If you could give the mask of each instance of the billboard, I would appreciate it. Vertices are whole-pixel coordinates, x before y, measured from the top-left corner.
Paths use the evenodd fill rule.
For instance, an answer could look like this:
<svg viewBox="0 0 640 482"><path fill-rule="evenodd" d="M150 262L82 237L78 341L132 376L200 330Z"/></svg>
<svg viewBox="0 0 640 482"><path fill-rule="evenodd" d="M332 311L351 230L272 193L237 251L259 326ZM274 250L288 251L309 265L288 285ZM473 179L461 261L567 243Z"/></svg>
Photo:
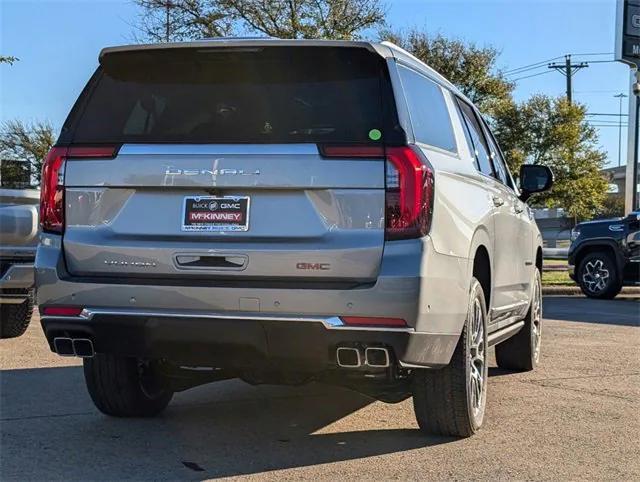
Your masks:
<svg viewBox="0 0 640 482"><path fill-rule="evenodd" d="M640 0L618 0L617 6L616 47L616 60L618 60L640 67Z"/></svg>

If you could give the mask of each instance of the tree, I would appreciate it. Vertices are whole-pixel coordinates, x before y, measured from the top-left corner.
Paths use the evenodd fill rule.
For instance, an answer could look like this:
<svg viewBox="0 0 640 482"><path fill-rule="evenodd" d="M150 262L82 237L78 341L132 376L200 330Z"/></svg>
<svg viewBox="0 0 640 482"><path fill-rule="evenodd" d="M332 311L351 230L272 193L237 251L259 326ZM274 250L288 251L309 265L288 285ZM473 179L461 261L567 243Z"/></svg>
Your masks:
<svg viewBox="0 0 640 482"><path fill-rule="evenodd" d="M19 60L19 59L13 56L4 56L0 55L0 64L4 63L8 63L9 65L13 65L13 63L14 63Z"/></svg>
<svg viewBox="0 0 640 482"><path fill-rule="evenodd" d="M388 31L380 33L382 39L391 41L409 52L424 62L449 80L464 94L485 113L491 114L497 104L510 100L514 84L508 81L497 67L499 52L493 47L479 47L472 43L466 43L457 39L450 39L440 35L430 36L426 33L414 29L405 34L398 32Z"/></svg>
<svg viewBox="0 0 640 482"><path fill-rule="evenodd" d="M364 29L383 26L385 12L380 0L133 0L142 9L136 27L144 40L159 42L189 40L229 35L235 30L250 32L280 38L306 38L349 39L358 38Z"/></svg>
<svg viewBox="0 0 640 482"><path fill-rule="evenodd" d="M25 123L19 120L12 120L4 122L0 126L0 158L12 160L25 161L28 165L31 178L39 184L41 175L42 163L52 145L55 143L55 133L53 128L49 122L43 122Z"/></svg>
<svg viewBox="0 0 640 482"><path fill-rule="evenodd" d="M601 172L607 155L598 148L598 137L596 131L586 120L586 107L579 104L570 104L564 97L554 98L543 95L535 95L528 100L519 104L512 102L501 102L494 112L492 122L495 134L504 152L511 171L517 173L522 163L540 164L548 166L553 170L555 178L554 188L550 192L537 196L533 201L536 205L550 207L561 207L573 217L577 219L591 218L601 208L607 194L608 180Z"/></svg>
<svg viewBox="0 0 640 482"><path fill-rule="evenodd" d="M318 38L347 40L359 37L360 33L365 29L383 25L385 12L379 0L220 0L221 4L234 20L238 20L251 31L279 38Z"/></svg>

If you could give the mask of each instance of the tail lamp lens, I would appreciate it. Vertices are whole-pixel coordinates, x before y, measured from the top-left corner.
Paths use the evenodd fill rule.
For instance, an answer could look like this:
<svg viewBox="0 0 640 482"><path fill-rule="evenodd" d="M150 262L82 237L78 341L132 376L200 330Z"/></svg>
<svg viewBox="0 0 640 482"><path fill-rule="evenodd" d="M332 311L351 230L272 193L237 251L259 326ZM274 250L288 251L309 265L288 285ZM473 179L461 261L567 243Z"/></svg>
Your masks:
<svg viewBox="0 0 640 482"><path fill-rule="evenodd" d="M386 153L386 193L385 204L386 236L387 240L414 238L424 236L429 232L432 217L434 190L434 177L432 167L417 148L403 146L401 147L388 147Z"/></svg>
<svg viewBox="0 0 640 482"><path fill-rule="evenodd" d="M118 149L116 146L74 146L70 147L52 147L43 163L40 202L40 224L43 232L62 233L64 228L64 192L65 160L70 159L86 158L99 159L109 159L115 157Z"/></svg>

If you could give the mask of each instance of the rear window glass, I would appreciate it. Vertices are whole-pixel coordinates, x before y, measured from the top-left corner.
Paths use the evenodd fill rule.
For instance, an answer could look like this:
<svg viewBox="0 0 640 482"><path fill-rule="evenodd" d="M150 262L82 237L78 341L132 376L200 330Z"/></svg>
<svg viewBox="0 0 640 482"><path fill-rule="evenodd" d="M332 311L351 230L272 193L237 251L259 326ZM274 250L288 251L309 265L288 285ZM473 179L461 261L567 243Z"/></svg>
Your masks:
<svg viewBox="0 0 640 482"><path fill-rule="evenodd" d="M362 48L300 47L266 47L235 49L181 49L112 53L105 56L98 71L65 124L60 142L87 143L116 142L225 143L364 142L381 142L389 140L396 116L392 113L390 89L383 59Z"/></svg>

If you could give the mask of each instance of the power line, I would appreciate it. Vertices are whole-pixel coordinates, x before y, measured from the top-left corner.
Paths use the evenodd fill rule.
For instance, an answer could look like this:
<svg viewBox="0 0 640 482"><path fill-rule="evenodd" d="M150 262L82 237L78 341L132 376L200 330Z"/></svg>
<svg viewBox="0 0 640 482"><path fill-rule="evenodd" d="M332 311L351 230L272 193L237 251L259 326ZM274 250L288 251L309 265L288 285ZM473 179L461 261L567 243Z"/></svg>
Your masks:
<svg viewBox="0 0 640 482"><path fill-rule="evenodd" d="M512 73L516 73L516 71L519 71L524 69L528 69L532 67L545 65L549 62L562 58L562 56L558 56L560 57L556 57L542 61L533 63L531 64L516 68L508 70L504 72L502 72L506 75Z"/></svg>
<svg viewBox="0 0 640 482"><path fill-rule="evenodd" d="M511 74L522 73L517 71L534 69L539 66L542 66L550 62L563 58L563 56L560 56L552 58L543 61L537 62L523 66L508 70L503 72L503 74L507 75ZM577 57L586 56L614 55L614 52L597 52L595 53L591 52L586 53L570 54Z"/></svg>
<svg viewBox="0 0 640 482"><path fill-rule="evenodd" d="M601 53L575 53L571 55L576 56L590 56L609 55L613 55L616 53L612 52L603 52Z"/></svg>
<svg viewBox="0 0 640 482"><path fill-rule="evenodd" d="M510 82L516 82L521 80L539 76L544 75L551 73L551 71L545 71L543 72L534 74L521 77L515 79L511 79Z"/></svg>

